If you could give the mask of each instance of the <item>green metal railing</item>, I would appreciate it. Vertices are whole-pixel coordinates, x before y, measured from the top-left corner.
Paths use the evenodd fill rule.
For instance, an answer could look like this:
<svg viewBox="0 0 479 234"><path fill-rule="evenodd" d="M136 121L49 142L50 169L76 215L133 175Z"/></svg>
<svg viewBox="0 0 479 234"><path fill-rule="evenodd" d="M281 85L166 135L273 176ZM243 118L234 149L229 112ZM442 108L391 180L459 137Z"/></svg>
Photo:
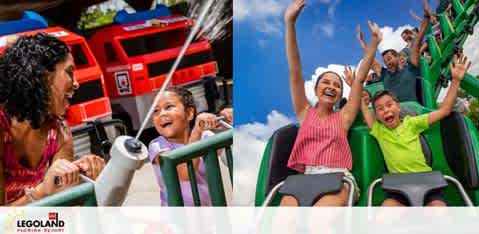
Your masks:
<svg viewBox="0 0 479 234"><path fill-rule="evenodd" d="M95 195L94 184L89 182L84 182L86 183L81 184L69 189L64 191L44 198L35 202L28 204L28 206L72 206L76 205L89 206L97 206L96 197Z"/></svg>
<svg viewBox="0 0 479 234"><path fill-rule="evenodd" d="M75 206L79 205L86 206L97 206L96 195L95 196L94 184L90 182L84 182L84 183L68 189L59 193L49 196L27 205L32 206ZM71 129L74 137L84 134L94 132L98 137L94 140L90 140L90 144L99 144L95 147L99 149L105 145L99 145L107 140L108 140L104 128L112 126L119 129L121 134L126 134L126 127L121 120L113 119L111 120L99 120L82 125ZM102 155L105 160L110 157L105 153ZM109 151L109 149L102 149L105 151Z"/></svg>
<svg viewBox="0 0 479 234"><path fill-rule="evenodd" d="M423 95L424 106L433 109L437 108L436 101L440 90L445 80L450 80L449 69L449 64L452 62L454 53L461 50L468 36L472 31L479 19L479 11L478 0L468 0L463 4L458 0L452 0L453 9L456 14L455 20L451 21L446 13L442 13L438 15L439 21L443 35L443 39L439 43L434 36L430 33L426 36L429 48L429 53L431 57L431 61L429 64L424 57L420 59L420 67L422 79ZM461 83L461 87L469 94L475 97L479 97L479 81L469 73Z"/></svg>
<svg viewBox="0 0 479 234"><path fill-rule="evenodd" d="M177 169L177 166L181 164L186 163L195 206L201 206L200 200L193 163L193 159L203 158L206 168L206 174L209 192L212 206L226 206L226 197L225 195L217 150L224 148L227 160L227 164L229 171L229 177L232 182L233 174L233 159L231 147L233 140L233 130L228 130L208 138L169 152L165 153L160 156L160 165L164 180L167 190L169 206L184 206Z"/></svg>

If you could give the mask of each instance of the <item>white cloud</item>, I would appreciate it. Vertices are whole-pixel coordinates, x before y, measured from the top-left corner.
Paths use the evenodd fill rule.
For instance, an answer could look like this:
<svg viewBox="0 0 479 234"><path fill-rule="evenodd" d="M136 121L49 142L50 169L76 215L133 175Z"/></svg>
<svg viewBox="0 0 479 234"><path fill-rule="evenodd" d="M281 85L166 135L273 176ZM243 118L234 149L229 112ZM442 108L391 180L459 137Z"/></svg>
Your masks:
<svg viewBox="0 0 479 234"><path fill-rule="evenodd" d="M323 23L319 25L320 30L324 33L327 37L332 38L334 34L334 25L331 23Z"/></svg>
<svg viewBox="0 0 479 234"><path fill-rule="evenodd" d="M260 39L258 40L258 44L261 48L265 48L266 46L266 40L262 39Z"/></svg>
<svg viewBox="0 0 479 234"><path fill-rule="evenodd" d="M292 0L233 0L234 8L234 21L237 22L247 21L252 24L257 30L266 34L275 35L280 35L282 31L282 23L284 10ZM313 5L314 3L329 4L328 9L328 15L331 20L334 18L336 6L341 0L315 0L306 7ZM331 33L331 30L327 31Z"/></svg>
<svg viewBox="0 0 479 234"><path fill-rule="evenodd" d="M311 77L311 79L306 81L305 84L305 90L307 98L311 104L312 105L313 105L317 102L317 98L314 91L314 86L319 75L327 71L331 71L335 72L344 77L344 65L332 64L331 64L326 67L320 67L316 68L315 72ZM348 97L350 91L350 87L345 83L343 78L343 97ZM354 65L351 69L355 69Z"/></svg>
<svg viewBox="0 0 479 234"><path fill-rule="evenodd" d="M281 21L276 21L272 20L270 21L258 22L255 26L257 30L266 34L275 35L281 35L281 30L282 26L280 22Z"/></svg>
<svg viewBox="0 0 479 234"><path fill-rule="evenodd" d="M467 39L463 47L463 50L465 54L468 58L468 60L472 62L471 69L470 67L469 73L476 75L479 75L479 51L477 47L479 43L479 24L475 24L477 25L474 28L474 34Z"/></svg>
<svg viewBox="0 0 479 234"><path fill-rule="evenodd" d="M328 11L328 15L330 19L333 19L335 15L336 6L340 3L340 0L335 0L330 6L329 4ZM328 3L330 2L332 1L328 1Z"/></svg>
<svg viewBox="0 0 479 234"><path fill-rule="evenodd" d="M334 18L335 14L335 5L330 5L332 6L328 7L328 15L330 18Z"/></svg>
<svg viewBox="0 0 479 234"><path fill-rule="evenodd" d="M388 49L394 49L398 51L402 50L406 45L406 44L401 37L401 34L404 29L411 29L414 27L406 24L395 29L389 26L382 27L381 30L383 34L383 39L379 45L378 48L379 52L381 52Z"/></svg>
<svg viewBox="0 0 479 234"><path fill-rule="evenodd" d="M233 205L252 205L254 202L254 197L256 186L256 182L260 164L264 149L269 138L275 130L288 124L293 122L293 120L275 110L273 110L267 117L267 124L256 122L235 127L234 136L235 145L240 147L234 147L235 162L234 167L235 172L234 179L234 192Z"/></svg>
<svg viewBox="0 0 479 234"><path fill-rule="evenodd" d="M281 25L280 21L282 17L283 12L287 5L291 1L287 0L233 0L234 8L234 21L248 21L254 24L257 30L264 33L270 34L277 33L281 32Z"/></svg>

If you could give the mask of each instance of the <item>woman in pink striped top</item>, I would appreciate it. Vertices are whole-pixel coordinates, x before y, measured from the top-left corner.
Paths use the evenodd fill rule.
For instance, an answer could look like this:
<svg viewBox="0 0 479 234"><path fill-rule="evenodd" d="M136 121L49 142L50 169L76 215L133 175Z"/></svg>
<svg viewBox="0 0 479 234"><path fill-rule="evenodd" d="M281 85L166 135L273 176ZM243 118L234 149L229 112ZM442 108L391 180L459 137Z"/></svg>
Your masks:
<svg viewBox="0 0 479 234"><path fill-rule="evenodd" d="M354 72L348 67L344 73L354 79L349 96L347 104L341 109L335 112L332 107L341 99L343 87L341 77L333 72L325 72L318 77L315 86L315 93L318 98L316 106L311 106L306 98L299 52L296 39L295 24L297 18L305 4L305 0L295 0L286 10L285 15L286 37L285 35L287 56L290 73L291 96L296 115L301 125L287 166L305 174L316 174L336 172L340 171L351 177L352 157L347 138L347 132L353 123L359 108L362 88L375 55L377 47L382 38L379 27L375 24L367 22L372 34L372 40L370 46L366 48L364 57L357 73L357 79L354 78ZM344 184L340 192L323 196L316 202L314 206L343 206L347 204L348 185ZM282 206L297 206L297 200L291 196L284 196L281 202Z"/></svg>

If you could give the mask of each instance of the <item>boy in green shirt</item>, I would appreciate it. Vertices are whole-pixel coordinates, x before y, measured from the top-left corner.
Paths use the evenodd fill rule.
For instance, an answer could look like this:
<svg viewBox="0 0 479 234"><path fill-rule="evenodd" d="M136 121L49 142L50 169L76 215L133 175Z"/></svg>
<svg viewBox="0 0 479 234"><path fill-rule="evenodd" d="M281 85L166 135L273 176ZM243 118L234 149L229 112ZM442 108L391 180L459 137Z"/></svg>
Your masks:
<svg viewBox="0 0 479 234"><path fill-rule="evenodd" d="M455 62L451 64L450 71L451 69L452 82L448 92L441 106L438 110L423 115L412 117L408 116L401 121L399 117L400 105L394 94L389 91L381 91L375 94L372 100L372 104L375 112L376 121L367 106L367 100L364 99L361 106L361 110L368 126L371 130L370 134L376 138L379 143L381 149L388 169L390 173L404 173L425 172L433 170L427 164L423 155L419 138L419 134L431 125L449 115L454 104L460 83L463 79L466 72L470 65L467 60L462 54L459 58L455 58ZM382 206L402 206L407 205L407 200L402 195L389 193L383 203ZM442 191L436 193L430 194L425 198L425 206L447 206L443 198Z"/></svg>

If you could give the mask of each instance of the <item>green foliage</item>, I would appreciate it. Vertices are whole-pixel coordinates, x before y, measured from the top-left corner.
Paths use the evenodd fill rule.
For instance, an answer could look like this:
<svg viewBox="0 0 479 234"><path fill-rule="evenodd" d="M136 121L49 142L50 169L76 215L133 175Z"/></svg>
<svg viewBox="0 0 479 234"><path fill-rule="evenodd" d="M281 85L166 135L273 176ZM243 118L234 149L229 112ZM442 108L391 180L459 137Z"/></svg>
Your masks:
<svg viewBox="0 0 479 234"><path fill-rule="evenodd" d="M476 98L472 99L470 103L469 110L466 114L474 123L477 129L478 128L479 130L479 103L478 99L474 99Z"/></svg>
<svg viewBox="0 0 479 234"><path fill-rule="evenodd" d="M78 22L78 28L82 30L85 30L94 28L109 24L111 24L116 14L116 11L110 10L104 13L99 8L95 8L93 11L89 12L85 11L81 13L80 19Z"/></svg>
<svg viewBox="0 0 479 234"><path fill-rule="evenodd" d="M185 0L158 0L157 3L163 4L169 7L172 6L173 6L180 3L187 2L189 1Z"/></svg>
<svg viewBox="0 0 479 234"><path fill-rule="evenodd" d="M458 91L457 97L462 98L468 98L469 96L464 90L460 88Z"/></svg>

